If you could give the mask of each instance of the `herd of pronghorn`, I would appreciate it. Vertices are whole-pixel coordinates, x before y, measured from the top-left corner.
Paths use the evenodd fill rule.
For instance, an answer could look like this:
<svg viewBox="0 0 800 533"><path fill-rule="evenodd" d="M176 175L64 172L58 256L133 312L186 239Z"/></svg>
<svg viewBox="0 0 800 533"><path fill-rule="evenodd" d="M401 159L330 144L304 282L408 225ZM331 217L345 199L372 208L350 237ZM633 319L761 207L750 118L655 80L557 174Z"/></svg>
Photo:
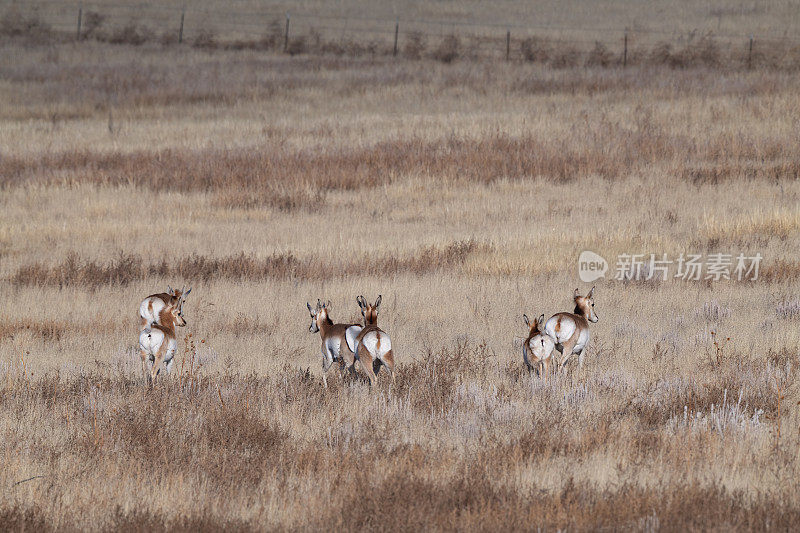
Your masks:
<svg viewBox="0 0 800 533"><path fill-rule="evenodd" d="M361 310L363 324L334 323L329 314L330 302L322 303L319 299L315 307L306 304L311 317L310 332L321 334L323 383L327 389L327 372L336 361L342 370L356 374L355 363L359 362L371 385L375 385L380 367L385 366L390 373L393 383L395 366L390 336L377 326L378 312L382 299L380 294L373 305L361 295L356 300ZM571 356L576 355L582 368L584 351L589 341L589 322L595 323L599 320L594 310L594 286L584 297L575 289L573 297L575 305L573 312L557 313L545 321L544 313L533 323L523 314L524 323L530 329L523 345L523 360L529 371L536 369L542 378L547 379L554 348L561 352L561 360L555 363L563 370ZM169 375L177 347L176 326L186 326L182 311L184 301L191 290L174 290L168 286L168 292L150 295L140 303L139 313L141 329L139 339L142 370L148 383L154 384L162 364Z"/></svg>

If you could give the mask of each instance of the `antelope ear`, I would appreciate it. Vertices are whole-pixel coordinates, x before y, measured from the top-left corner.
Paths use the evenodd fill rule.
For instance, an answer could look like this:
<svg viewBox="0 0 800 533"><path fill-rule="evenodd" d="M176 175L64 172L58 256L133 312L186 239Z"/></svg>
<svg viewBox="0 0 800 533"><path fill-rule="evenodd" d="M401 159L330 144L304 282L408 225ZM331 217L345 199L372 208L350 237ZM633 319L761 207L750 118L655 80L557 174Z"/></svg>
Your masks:
<svg viewBox="0 0 800 533"><path fill-rule="evenodd" d="M530 323L529 319L526 314L523 314L523 319L526 326L530 327Z"/></svg>
<svg viewBox="0 0 800 533"><path fill-rule="evenodd" d="M543 333L544 329L545 318L544 314L541 314L537 322L539 328Z"/></svg>
<svg viewBox="0 0 800 533"><path fill-rule="evenodd" d="M593 286L587 295L587 298L592 299L594 294L595 286Z"/></svg>
<svg viewBox="0 0 800 533"><path fill-rule="evenodd" d="M307 302L307 307L312 316L314 315L314 311L312 309L310 305L311 304Z"/></svg>
<svg viewBox="0 0 800 533"><path fill-rule="evenodd" d="M168 285L168 294L174 296L174 292L170 285Z"/></svg>
<svg viewBox="0 0 800 533"><path fill-rule="evenodd" d="M191 287L183 294L183 298L184 298L191 292L192 288Z"/></svg>
<svg viewBox="0 0 800 533"><path fill-rule="evenodd" d="M329 299L324 305L323 303L323 307L327 309L330 308L331 308L331 302Z"/></svg>
<svg viewBox="0 0 800 533"><path fill-rule="evenodd" d="M574 298L576 298L580 297L579 289L577 287L574 291Z"/></svg>
<svg viewBox="0 0 800 533"><path fill-rule="evenodd" d="M357 297L356 301L360 308L362 308L366 306L366 302L363 296L364 295L361 295Z"/></svg>
<svg viewBox="0 0 800 533"><path fill-rule="evenodd" d="M382 299L382 295L379 295L374 306L376 309L380 306Z"/></svg>

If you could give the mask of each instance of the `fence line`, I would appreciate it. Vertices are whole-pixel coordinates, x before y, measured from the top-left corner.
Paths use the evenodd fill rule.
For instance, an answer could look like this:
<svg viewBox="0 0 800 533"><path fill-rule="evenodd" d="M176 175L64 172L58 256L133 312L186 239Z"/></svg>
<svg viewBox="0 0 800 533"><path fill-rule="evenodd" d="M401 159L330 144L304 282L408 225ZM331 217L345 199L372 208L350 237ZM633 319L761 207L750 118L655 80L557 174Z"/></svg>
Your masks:
<svg viewBox="0 0 800 533"><path fill-rule="evenodd" d="M391 19L361 15L340 15L278 12L273 10L192 8L187 6L170 6L144 2L61 1L55 0L1 0L0 16L12 10L40 18L44 24L65 34L71 31L80 40L91 32L118 31L133 27L155 34L159 32L163 40L170 36L177 42L218 39L218 44L234 44L248 39L262 40L268 37L281 41L282 48L289 52L301 46L299 40L324 41L329 47L339 43L351 46L361 40L361 45L395 56L411 40L441 41L453 35L464 41L465 56L519 59L527 54L522 48L525 39L536 38L547 41L556 48L604 46L624 66L633 61L633 48L645 45L687 45L708 38L727 44L732 49L741 45L748 67L752 66L754 54L758 57L764 45L772 46L797 47L800 39L786 35L743 33L730 33L631 28L583 28L553 25L426 19L399 16ZM565 33L580 33L577 37Z"/></svg>
<svg viewBox="0 0 800 533"><path fill-rule="evenodd" d="M466 20L420 19L399 16L392 19L359 15L337 15L294 12L290 13L292 19L355 21L376 22L386 26L385 34L392 33L395 23L455 27L492 28L503 30L517 30L593 32L612 34L622 34L626 31L637 34L674 36L685 35L700 31L699 29L687 30L635 29L621 27L588 28L573 26L525 24L514 22L486 22ZM77 10L81 4L87 10L92 7L105 10L126 9L133 11L141 10L158 11L180 15L184 8L160 5L146 2L132 3L91 1L27 0L24 5L33 8L46 5ZM200 8L185 9L187 13L197 13L219 17L233 16L242 17L261 17L283 19L288 13L268 10L246 11L217 10ZM770 33L757 33L760 40L770 40L800 42L800 37L791 37L785 34L777 35ZM722 38L746 40L756 32L726 33L717 31L713 32L714 38ZM20 7L20 3L13 0L5 0L0 5Z"/></svg>

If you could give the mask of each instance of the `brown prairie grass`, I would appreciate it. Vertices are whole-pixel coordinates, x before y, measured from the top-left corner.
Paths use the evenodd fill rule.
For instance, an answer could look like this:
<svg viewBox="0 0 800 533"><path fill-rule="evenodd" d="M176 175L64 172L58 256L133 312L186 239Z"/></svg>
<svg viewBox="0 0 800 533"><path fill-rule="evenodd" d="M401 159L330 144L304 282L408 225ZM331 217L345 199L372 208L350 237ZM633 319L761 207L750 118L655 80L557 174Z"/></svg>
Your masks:
<svg viewBox="0 0 800 533"><path fill-rule="evenodd" d="M529 62L493 64L465 61L477 44L466 37L442 49L442 62L428 59L439 39L400 48L417 61L349 57L347 50L291 56L252 49L225 50L224 35L209 33L203 48L83 42L73 46L3 40L0 121L0 298L0 530L401 530L792 529L798 518L799 389L797 248L800 244L796 152L797 74L790 70L728 68L726 50L712 47L672 64L683 48L670 48L655 62L632 53L628 69L616 69L605 48L555 51L547 38L528 42ZM594 250L610 262L607 277L596 281L599 322L593 325L585 366L545 382L522 370L522 317L570 310L573 288L589 289L574 274L580 251ZM331 299L336 321L359 321L358 296L384 296L379 323L391 336L399 371L393 387L382 371L373 390L361 379L329 372L327 391L320 385L320 336L309 334L306 302ZM191 285L174 373L152 390L143 385L136 344L136 309L143 296L182 284ZM618 253L716 253L763 254L759 280L614 281ZM326 44L309 36L306 51Z"/></svg>
<svg viewBox="0 0 800 533"><path fill-rule="evenodd" d="M696 467L718 459L737 461L726 449L726 440L757 454L759 443L737 435L741 429L728 425L705 432L664 424L675 417L673 406L653 400L653 394L665 381L633 386L626 408L610 389L599 393L603 400L584 407L592 413L578 414L557 398L577 385L569 380L556 381L548 409L481 414L483 388L494 381L494 371L485 369L485 347L460 346L405 365L396 389L370 393L363 385L322 390L317 381L287 366L272 376L190 375L185 371L151 392L126 375L87 373L69 377L50 375L35 378L9 367L0 398L4 410L21 414L20 422L37 418L37 426L59 428L51 433L36 430L38 445L4 472L3 483L13 484L27 463L40 478L23 481L50 491L71 491L78 504L89 494L77 487L93 475L77 466L83 464L95 471L127 473L106 483L87 516L48 500L32 508L4 508L3 527L56 527L56 523L85 527L183 528L187 520L203 528L227 524L256 530L267 525L316 529L332 523L347 529L404 529L410 525L440 529L519 529L531 524L546 528L647 527L650 521L667 528L763 528L796 521L798 510L782 498L779 484L755 497L704 479ZM609 453L619 463L618 482L611 487L568 477L555 488L547 488L546 475L526 481L507 474L520 469L546 473L554 463L582 460ZM404 442L395 440L404 420L421 415L437 426L458 427L465 416L485 425L472 450L433 441ZM175 491L198 494L212 504L242 500L244 507L197 512L192 501L157 502L160 495ZM340 401L364 405L353 426L327 426ZM116 495L140 483L149 484L150 497L130 507L120 507ZM521 402L532 381L505 390L496 407ZM668 475L658 483L642 485L631 480L654 467ZM245 495L256 494L264 501L280 501L289 508L265 508ZM290 512L313 497L316 512ZM704 395L707 384L687 384L691 396ZM774 459L759 456L749 468L760 469ZM792 461L777 482L794 480ZM687 401L691 415L709 410ZM596 375L586 383L592 389L603 380ZM189 376L199 380L199 386L189 386ZM518 422L509 430L506 416ZM463 386L476 379L484 386ZM650 409L629 407L644 402ZM9 490L26 490L23 483ZM380 411L394 416L375 417ZM725 386L712 377L713 386Z"/></svg>
<svg viewBox="0 0 800 533"><path fill-rule="evenodd" d="M451 270L463 264L472 253L491 253L491 247L469 240L451 243L443 247L426 247L409 257L399 257L389 254L374 257L364 256L347 263L334 263L322 264L318 262L302 261L290 254L273 256L261 259L242 253L236 256L217 258L194 254L183 258L165 258L160 261L146 265L140 256L121 253L117 258L106 264L82 260L74 254L69 254L63 263L52 266L37 263L20 267L10 279L14 284L40 287L49 285L61 288L76 285L94 290L102 286L122 286L151 277L182 277L206 283L222 279L237 281L290 280L294 279L311 280L321 280L362 275L389 276L410 272L418 275L441 270Z"/></svg>

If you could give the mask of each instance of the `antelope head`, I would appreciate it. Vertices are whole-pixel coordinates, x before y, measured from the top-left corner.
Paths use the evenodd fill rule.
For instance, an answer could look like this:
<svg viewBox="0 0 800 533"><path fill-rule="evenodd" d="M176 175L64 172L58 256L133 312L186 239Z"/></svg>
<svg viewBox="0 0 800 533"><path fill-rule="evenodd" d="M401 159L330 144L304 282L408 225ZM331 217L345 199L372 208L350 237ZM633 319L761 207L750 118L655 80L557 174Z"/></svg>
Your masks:
<svg viewBox="0 0 800 533"><path fill-rule="evenodd" d="M175 300L178 310L182 315L182 306L186 298L192 289L191 287L187 290L183 286L180 290L174 289L168 286L169 293Z"/></svg>
<svg viewBox="0 0 800 533"><path fill-rule="evenodd" d="M594 285L586 296L581 296L577 287L574 292L575 309L574 313L587 319L590 322L595 323L599 320L594 309L594 301L593 296L595 288Z"/></svg>
<svg viewBox="0 0 800 533"><path fill-rule="evenodd" d="M374 305L370 305L362 295L357 298L357 302L360 308L365 321L365 326L372 325L377 325L378 309L382 300L382 295L379 295Z"/></svg>
<svg viewBox="0 0 800 533"><path fill-rule="evenodd" d="M531 323L529 319L526 314L523 314L524 323L529 329L529 339L539 334L544 334L544 324L545 320L543 314L535 321Z"/></svg>
<svg viewBox="0 0 800 533"><path fill-rule="evenodd" d="M160 316L161 323L165 325L169 325L183 327L187 324L182 314L178 305L170 305L162 310Z"/></svg>
<svg viewBox="0 0 800 533"><path fill-rule="evenodd" d="M312 309L309 303L307 303L307 307L310 313L312 321L308 332L315 333L320 331L321 324L333 324L332 320L328 317L328 310L331 306L330 301L323 303L318 298L318 301L315 309Z"/></svg>

